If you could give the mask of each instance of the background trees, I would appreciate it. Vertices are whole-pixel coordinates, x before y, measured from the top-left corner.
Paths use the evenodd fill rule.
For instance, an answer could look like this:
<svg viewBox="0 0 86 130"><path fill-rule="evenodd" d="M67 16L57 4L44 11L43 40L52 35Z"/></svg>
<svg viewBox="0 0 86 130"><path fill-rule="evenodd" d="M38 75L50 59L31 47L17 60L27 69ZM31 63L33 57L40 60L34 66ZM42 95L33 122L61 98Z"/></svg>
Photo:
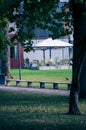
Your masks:
<svg viewBox="0 0 86 130"><path fill-rule="evenodd" d="M69 11L66 11L65 13L65 9L64 7L60 7L59 9L59 0L49 0L51 1L45 0L46 1L40 0L29 0L31 1L26 0L22 1L18 0L10 1L12 0L1 0L0 3L0 16L3 17L7 18L9 21L10 22L16 22L16 23L18 30L13 39L14 41L14 38L18 39L18 41L22 44L25 49L25 51L30 51L30 49L32 49L31 39L34 37L34 29L37 27L44 29L49 29L47 30L51 31L51 36L54 38L56 38L64 35L69 33L69 29L64 30L64 23L65 21L65 25L69 26L67 20L69 20L69 18L68 16L70 15ZM26 39L29 42L25 43Z"/></svg>

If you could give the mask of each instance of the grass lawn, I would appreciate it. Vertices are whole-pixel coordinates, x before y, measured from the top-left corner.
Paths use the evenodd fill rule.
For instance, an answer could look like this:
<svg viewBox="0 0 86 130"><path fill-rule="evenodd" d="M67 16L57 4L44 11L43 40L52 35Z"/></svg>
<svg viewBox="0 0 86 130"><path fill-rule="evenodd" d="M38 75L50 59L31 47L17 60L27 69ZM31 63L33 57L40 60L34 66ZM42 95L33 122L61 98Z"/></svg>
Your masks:
<svg viewBox="0 0 86 130"><path fill-rule="evenodd" d="M22 78L22 79L29 80L43 81L58 82L71 82L72 72L71 70L35 70L23 69L21 70ZM17 69L12 69L11 71L12 75L15 79L19 79L19 70ZM68 81L64 78L68 77L70 79ZM68 87L66 86L59 86L62 88ZM33 85L37 87L38 87L38 84ZM47 87L51 87L51 85L47 85ZM21 84L24 85L25 87L25 84Z"/></svg>
<svg viewBox="0 0 86 130"><path fill-rule="evenodd" d="M84 100L80 100L79 105L81 111L85 113L85 114L80 116L66 115L65 113L69 112L68 111L68 104L69 100L68 96L47 95L39 94L32 94L18 93L4 92L0 92L0 130L86 130L86 99Z"/></svg>
<svg viewBox="0 0 86 130"><path fill-rule="evenodd" d="M22 78L22 79L33 80L42 81L40 80L47 81L65 81L65 77L68 77L71 82L72 71L70 70L35 70L23 69L21 70ZM19 70L17 69L11 69L11 72L14 78L19 78Z"/></svg>

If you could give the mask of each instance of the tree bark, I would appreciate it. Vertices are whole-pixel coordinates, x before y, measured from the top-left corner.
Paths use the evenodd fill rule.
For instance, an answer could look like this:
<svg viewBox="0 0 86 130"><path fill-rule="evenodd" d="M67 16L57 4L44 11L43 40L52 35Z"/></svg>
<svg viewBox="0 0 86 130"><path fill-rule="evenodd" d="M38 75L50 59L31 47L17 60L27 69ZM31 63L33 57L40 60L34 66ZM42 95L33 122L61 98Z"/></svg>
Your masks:
<svg viewBox="0 0 86 130"><path fill-rule="evenodd" d="M82 98L86 98L86 51L84 56L82 65L79 79L80 91L79 97Z"/></svg>
<svg viewBox="0 0 86 130"><path fill-rule="evenodd" d="M6 53L5 53L3 58L1 60L1 73L5 75L7 78L11 78L10 69L10 46L7 46Z"/></svg>
<svg viewBox="0 0 86 130"><path fill-rule="evenodd" d="M11 78L10 67L10 46L7 46L7 64L6 62L7 70L7 75L6 73L7 78Z"/></svg>
<svg viewBox="0 0 86 130"><path fill-rule="evenodd" d="M80 111L78 107L78 99L80 91L81 90L81 94L83 90L82 87L85 88L85 87L84 83L86 82L85 78L86 78L85 74L83 75L84 66L85 62L86 44L86 16L84 14L85 8L86 10L86 5L81 3L74 3L74 0L72 0L73 15L73 19L74 33L74 39L73 54L73 62L72 77L72 82L70 94L69 110L69 114L71 114L80 115ZM84 79L81 81L79 80ZM83 81L83 85L82 83ZM81 89L80 88L81 86Z"/></svg>

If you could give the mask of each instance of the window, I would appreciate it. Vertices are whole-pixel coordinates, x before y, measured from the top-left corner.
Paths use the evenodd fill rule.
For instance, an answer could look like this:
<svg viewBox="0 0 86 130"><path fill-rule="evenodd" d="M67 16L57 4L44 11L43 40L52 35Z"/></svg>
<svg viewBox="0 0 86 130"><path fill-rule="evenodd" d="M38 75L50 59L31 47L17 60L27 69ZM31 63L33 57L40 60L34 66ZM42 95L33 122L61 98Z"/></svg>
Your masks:
<svg viewBox="0 0 86 130"><path fill-rule="evenodd" d="M16 45L10 48L10 57L13 58L18 58L18 45Z"/></svg>

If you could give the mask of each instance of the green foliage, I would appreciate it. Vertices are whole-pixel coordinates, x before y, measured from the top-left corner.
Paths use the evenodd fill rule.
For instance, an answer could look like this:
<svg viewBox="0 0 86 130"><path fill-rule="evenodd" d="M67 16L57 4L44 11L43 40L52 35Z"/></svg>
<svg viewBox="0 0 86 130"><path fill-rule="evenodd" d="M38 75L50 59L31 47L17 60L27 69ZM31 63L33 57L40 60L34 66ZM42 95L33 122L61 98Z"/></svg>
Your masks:
<svg viewBox="0 0 86 130"><path fill-rule="evenodd" d="M27 38L31 39L35 36L34 35L33 29L36 27L42 28L43 29L47 29L51 32L50 36L54 38L57 38L64 35L68 35L70 33L69 29L65 31L63 25L65 21L69 21L70 24L70 25L68 23L68 26L72 26L71 25L71 24L70 20L71 21L69 17L70 17L70 13L69 12L65 12L64 8L62 6L61 11L60 13L59 8L59 0L50 0L52 1L44 0L46 1L41 0L39 1L28 1L30 2L26 3L25 8L25 13L22 15L24 19L23 22L25 23L23 24L27 29L27 31L23 33L25 33L27 37ZM19 32L23 32L22 30ZM23 34L22 39L24 36ZM68 7L69 9L69 4Z"/></svg>
<svg viewBox="0 0 86 130"><path fill-rule="evenodd" d="M4 17L1 19L0 20L0 59L3 59L6 54L7 49L7 45L10 45L11 43L9 38L7 37L6 32L8 21L8 19Z"/></svg>
<svg viewBox="0 0 86 130"><path fill-rule="evenodd" d="M69 20L69 18L68 18L70 14L67 11L66 14L63 8L61 8L61 12L59 12L59 0L33 0L23 0L25 1L19 0L0 0L0 18L3 19L3 18L7 19L11 22L16 22L16 23L18 30L13 39L16 38L23 46L25 51L27 52L31 50L32 50L32 45L31 40L34 36L34 29L37 27L44 29L49 29L47 30L51 31L51 37L56 38L69 33L69 30L64 31L63 22L66 22L64 21ZM4 21L3 23L2 27L4 25ZM24 42L28 41L27 42L27 43Z"/></svg>
<svg viewBox="0 0 86 130"><path fill-rule="evenodd" d="M84 0L75 0L75 3L84 3Z"/></svg>
<svg viewBox="0 0 86 130"><path fill-rule="evenodd" d="M3 17L4 18L0 19L0 28L5 29L6 29L6 27L8 23L8 19Z"/></svg>
<svg viewBox="0 0 86 130"><path fill-rule="evenodd" d="M53 0L47 1L49 0L42 1L44 0L36 1L38 0L33 1L31 0L29 1L24 1L24 13L20 14L21 15L16 15L15 19L18 27L19 28L18 33L18 41L20 41L24 47L25 49L25 51L31 51L29 50L33 48L31 47L30 49L31 43L32 45L31 40L34 36L34 29L37 27L44 29L48 29L51 30L51 26L50 28L51 22L49 22L53 20L53 15L56 13L56 9L58 5L59 0ZM25 45L25 41L27 40L27 45Z"/></svg>
<svg viewBox="0 0 86 130"><path fill-rule="evenodd" d="M7 45L11 44L10 43L10 40L8 38L6 32L7 34L6 30L7 32L8 19L5 17L1 17L0 22L0 58L3 59L3 58L6 54L7 49Z"/></svg>
<svg viewBox="0 0 86 130"><path fill-rule="evenodd" d="M12 15L14 14L12 14L14 6L16 6L20 3L17 3L20 1L16 0L15 1L9 0L0 0L0 59L4 59L6 55L7 49L7 45L11 45L11 42L9 38L8 37L7 28L8 30L8 24L11 17L12 20L13 16Z"/></svg>

